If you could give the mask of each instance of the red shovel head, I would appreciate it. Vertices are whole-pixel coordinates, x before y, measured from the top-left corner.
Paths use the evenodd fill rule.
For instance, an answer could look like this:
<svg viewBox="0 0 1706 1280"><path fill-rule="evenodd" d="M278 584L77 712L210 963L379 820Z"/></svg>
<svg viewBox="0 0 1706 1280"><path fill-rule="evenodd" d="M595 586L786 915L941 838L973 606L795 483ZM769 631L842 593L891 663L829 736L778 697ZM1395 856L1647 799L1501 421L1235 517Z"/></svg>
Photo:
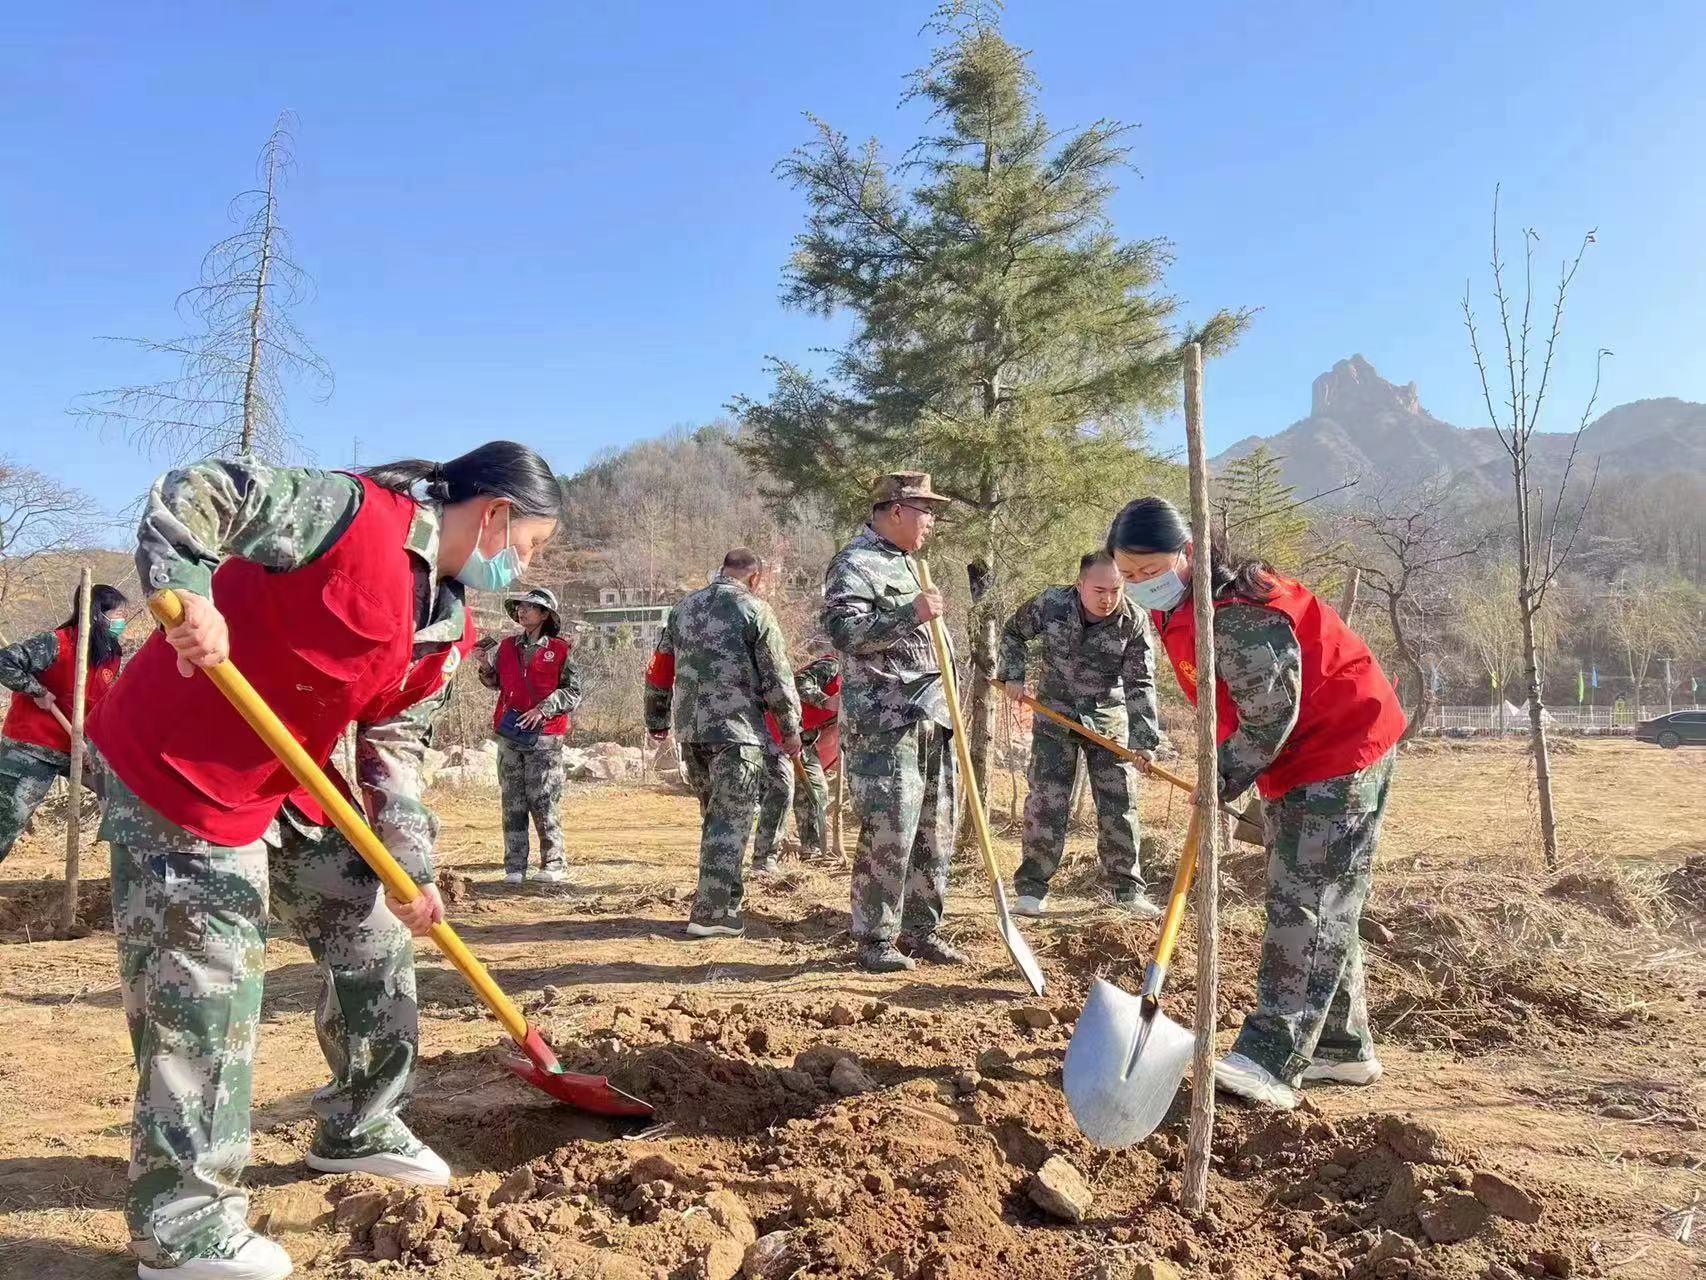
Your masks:
<svg viewBox="0 0 1706 1280"><path fill-rule="evenodd" d="M513 1074L560 1100L589 1113L617 1117L650 1117L655 1113L651 1105L612 1086L606 1077L565 1071L536 1028L530 1026L521 1048L525 1055L512 1053L504 1055L503 1063Z"/></svg>

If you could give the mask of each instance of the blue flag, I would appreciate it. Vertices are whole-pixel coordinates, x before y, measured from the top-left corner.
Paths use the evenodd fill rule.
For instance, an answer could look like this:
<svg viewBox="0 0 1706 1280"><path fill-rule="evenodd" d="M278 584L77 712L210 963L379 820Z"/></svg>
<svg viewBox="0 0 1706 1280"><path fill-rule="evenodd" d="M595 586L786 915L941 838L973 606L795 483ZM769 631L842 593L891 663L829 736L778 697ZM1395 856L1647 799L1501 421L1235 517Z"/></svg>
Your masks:
<svg viewBox="0 0 1706 1280"><path fill-rule="evenodd" d="M1591 687L1596 690L1600 687L1599 682L1599 678L1597 670L1597 665L1592 666L1591 675Z"/></svg>

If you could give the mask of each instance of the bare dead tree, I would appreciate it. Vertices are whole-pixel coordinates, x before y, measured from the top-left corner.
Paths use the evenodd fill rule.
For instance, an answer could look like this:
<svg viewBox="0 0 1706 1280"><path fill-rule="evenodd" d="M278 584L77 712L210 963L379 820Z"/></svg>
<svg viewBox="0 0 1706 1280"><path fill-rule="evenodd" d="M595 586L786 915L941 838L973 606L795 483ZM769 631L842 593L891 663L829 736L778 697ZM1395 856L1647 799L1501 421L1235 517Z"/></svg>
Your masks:
<svg viewBox="0 0 1706 1280"><path fill-rule="evenodd" d="M328 397L334 384L330 368L294 324L289 311L312 295L312 282L292 255L290 239L278 216L280 195L295 161L292 113L281 113L258 158L256 187L239 193L230 204L230 217L239 230L212 246L202 261L199 282L178 297L177 314L194 328L185 336L167 340L108 338L179 361L177 375L161 381L106 389L88 394L70 411L104 429L116 429L145 451L177 461L210 456L246 455L280 462L296 452L297 442L284 415L288 382L308 383L319 401Z"/></svg>
<svg viewBox="0 0 1706 1280"><path fill-rule="evenodd" d="M1573 257L1562 262L1552 304L1551 324L1534 383L1530 388L1532 321L1535 303L1533 255L1540 236L1531 228L1524 228L1524 279L1520 298L1507 289L1500 241L1496 187L1492 215L1492 288L1504 341L1508 395L1496 406L1488 364L1482 351L1468 282L1462 302L1468 336L1490 422L1510 459L1518 562L1516 605L1522 632L1524 665L1544 860L1549 869L1557 864L1557 830L1543 702L1537 621L1550 589L1569 560L1597 479L1597 460L1578 501L1569 492L1584 434L1598 397L1605 348L1597 352L1593 386L1575 430L1549 507L1532 464L1531 441L1539 426L1553 368L1568 291L1597 232L1589 229Z"/></svg>
<svg viewBox="0 0 1706 1280"><path fill-rule="evenodd" d="M1429 607L1442 596L1440 576L1445 567L1481 553L1490 535L1467 528L1463 515L1451 501L1448 482L1436 479L1410 489L1375 491L1365 506L1348 514L1348 523L1354 537L1349 572L1383 603L1401 665L1418 690L1403 740L1418 734L1432 709L1435 695L1424 668L1420 624Z"/></svg>
<svg viewBox="0 0 1706 1280"><path fill-rule="evenodd" d="M87 495L39 471L0 457L0 610L4 610L16 591L33 581L49 565L54 554L95 540L104 519L98 505Z"/></svg>

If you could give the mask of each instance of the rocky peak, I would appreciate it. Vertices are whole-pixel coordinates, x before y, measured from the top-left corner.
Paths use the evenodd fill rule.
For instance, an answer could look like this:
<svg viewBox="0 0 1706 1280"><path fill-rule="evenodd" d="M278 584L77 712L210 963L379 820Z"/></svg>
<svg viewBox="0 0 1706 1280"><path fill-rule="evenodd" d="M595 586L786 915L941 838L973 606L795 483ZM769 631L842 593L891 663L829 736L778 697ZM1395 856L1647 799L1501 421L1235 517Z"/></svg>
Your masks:
<svg viewBox="0 0 1706 1280"><path fill-rule="evenodd" d="M1401 387L1385 380L1361 354L1355 354L1350 359L1337 362L1330 371L1315 378L1312 387L1312 416L1334 418L1340 420L1391 413L1423 415L1416 384L1412 382Z"/></svg>

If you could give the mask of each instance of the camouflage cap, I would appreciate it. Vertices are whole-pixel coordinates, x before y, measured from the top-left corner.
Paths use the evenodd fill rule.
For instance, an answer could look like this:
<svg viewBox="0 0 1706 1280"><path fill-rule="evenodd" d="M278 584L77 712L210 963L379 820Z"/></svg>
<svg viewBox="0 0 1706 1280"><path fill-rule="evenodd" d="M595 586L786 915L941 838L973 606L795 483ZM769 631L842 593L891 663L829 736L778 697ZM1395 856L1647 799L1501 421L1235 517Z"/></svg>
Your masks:
<svg viewBox="0 0 1706 1280"><path fill-rule="evenodd" d="M561 617L557 600L553 592L546 588L536 587L524 593L510 596L505 599L504 608L510 618L517 621L517 607L523 604L530 604L547 611L556 625L561 628Z"/></svg>
<svg viewBox="0 0 1706 1280"><path fill-rule="evenodd" d="M871 503L873 507L896 502L907 501L945 504L952 500L933 491L929 472L905 471L881 475L874 480L871 487Z"/></svg>

